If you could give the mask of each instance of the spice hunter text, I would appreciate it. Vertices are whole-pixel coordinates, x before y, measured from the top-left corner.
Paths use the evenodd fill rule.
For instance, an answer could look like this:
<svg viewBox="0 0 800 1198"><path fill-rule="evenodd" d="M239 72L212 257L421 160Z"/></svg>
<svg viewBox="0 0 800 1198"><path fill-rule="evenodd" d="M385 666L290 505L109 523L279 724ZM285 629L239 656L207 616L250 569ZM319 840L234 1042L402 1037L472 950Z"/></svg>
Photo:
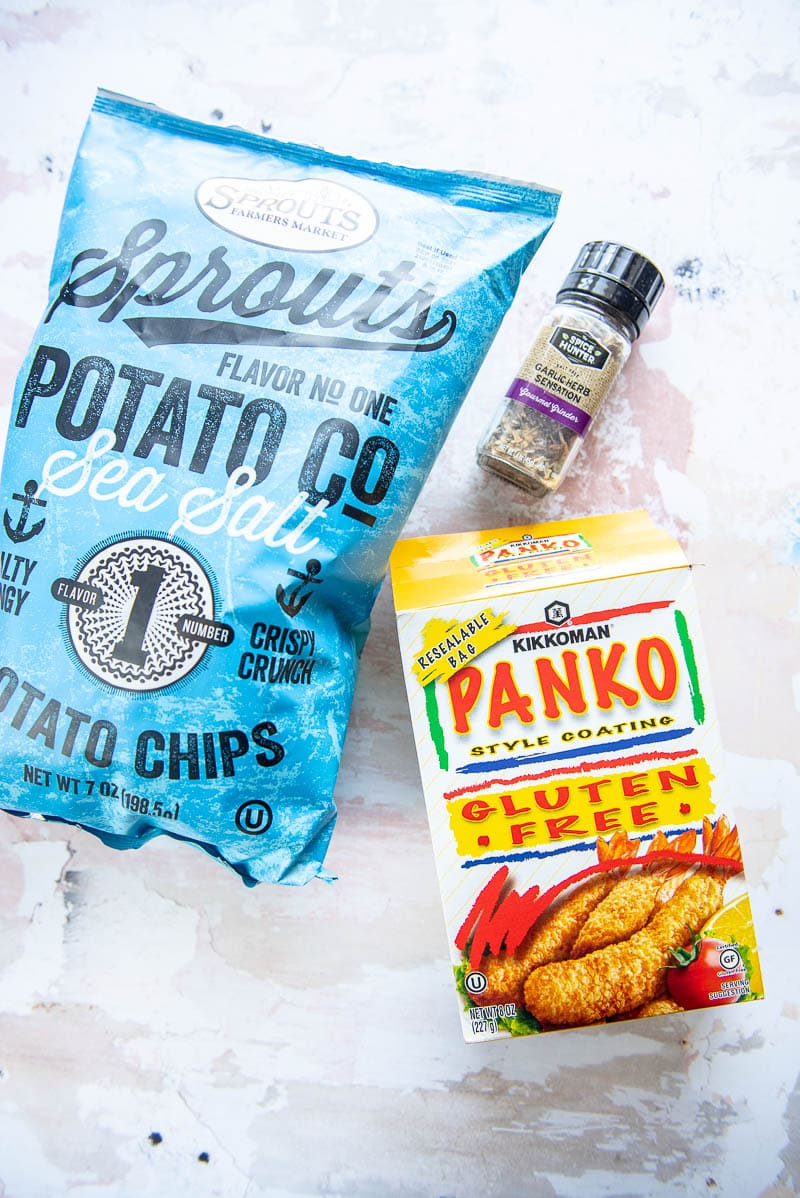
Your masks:
<svg viewBox="0 0 800 1198"><path fill-rule="evenodd" d="M546 526L401 542L391 559L399 635L466 1040L479 1040L685 1009L672 992L687 993L686 974L711 934L728 950L705 1006L761 997L763 992L738 841L718 764L719 750L688 565L677 545L640 512Z"/></svg>

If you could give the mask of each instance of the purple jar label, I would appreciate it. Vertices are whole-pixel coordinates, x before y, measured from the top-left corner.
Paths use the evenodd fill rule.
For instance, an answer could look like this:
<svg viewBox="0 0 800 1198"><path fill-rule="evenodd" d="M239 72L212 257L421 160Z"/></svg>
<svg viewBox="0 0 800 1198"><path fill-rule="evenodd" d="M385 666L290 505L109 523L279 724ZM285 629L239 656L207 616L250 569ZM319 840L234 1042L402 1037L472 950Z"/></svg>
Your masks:
<svg viewBox="0 0 800 1198"><path fill-rule="evenodd" d="M579 436L584 436L592 419L590 414L578 407L525 379L516 378L507 392L507 396L516 400L547 416L566 427L571 429Z"/></svg>

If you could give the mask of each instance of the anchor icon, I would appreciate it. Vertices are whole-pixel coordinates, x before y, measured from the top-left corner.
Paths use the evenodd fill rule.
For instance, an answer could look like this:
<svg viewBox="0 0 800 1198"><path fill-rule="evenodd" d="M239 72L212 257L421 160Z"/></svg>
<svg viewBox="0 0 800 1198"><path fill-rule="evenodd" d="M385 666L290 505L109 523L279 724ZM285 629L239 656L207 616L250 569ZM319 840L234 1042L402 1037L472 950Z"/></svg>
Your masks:
<svg viewBox="0 0 800 1198"><path fill-rule="evenodd" d="M306 564L306 573L291 569L287 570L289 575L301 581L287 592L281 584L276 589L276 599L283 611L292 618L297 615L307 601L311 597L312 591L303 593L302 588L307 584L319 584L323 581L315 576L321 571L321 563L315 559L310 559Z"/></svg>
<svg viewBox="0 0 800 1198"><path fill-rule="evenodd" d="M41 532L45 523L44 518L38 521L28 528L26 527L30 514L32 506L46 508L46 501L36 498L36 492L39 484L34 480L28 480L24 485L24 493L13 493L12 498L22 504L22 510L16 525L12 524L8 510L4 512L3 521L5 530L9 538L16 543L27 541Z"/></svg>

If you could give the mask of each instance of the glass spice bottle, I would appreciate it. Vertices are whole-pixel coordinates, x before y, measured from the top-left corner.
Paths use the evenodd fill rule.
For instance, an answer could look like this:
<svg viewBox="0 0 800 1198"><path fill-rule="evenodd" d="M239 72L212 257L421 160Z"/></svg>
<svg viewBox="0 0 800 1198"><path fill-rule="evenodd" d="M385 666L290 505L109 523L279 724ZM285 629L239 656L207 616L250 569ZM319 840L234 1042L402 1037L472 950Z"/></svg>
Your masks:
<svg viewBox="0 0 800 1198"><path fill-rule="evenodd" d="M628 358L633 342L638 338L664 288L664 279L655 265L638 252L614 242L596 241L584 244L557 297L494 420L478 448L479 465L508 479L540 498L555 491L567 473L600 406Z"/></svg>

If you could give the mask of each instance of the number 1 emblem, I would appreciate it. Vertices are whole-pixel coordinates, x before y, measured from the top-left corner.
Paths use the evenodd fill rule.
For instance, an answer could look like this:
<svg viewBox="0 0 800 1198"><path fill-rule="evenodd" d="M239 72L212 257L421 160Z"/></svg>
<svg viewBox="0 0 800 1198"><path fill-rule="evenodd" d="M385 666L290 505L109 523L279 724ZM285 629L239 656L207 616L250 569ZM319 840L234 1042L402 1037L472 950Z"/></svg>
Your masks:
<svg viewBox="0 0 800 1198"><path fill-rule="evenodd" d="M187 676L201 662L209 644L182 631L194 621L214 621L214 593L207 571L190 552L175 543L148 536L120 539L102 547L85 561L74 581L88 595L101 597L101 601L84 605L70 603L66 619L70 642L82 665L98 680L122 690L141 692L154 691L170 685Z"/></svg>

